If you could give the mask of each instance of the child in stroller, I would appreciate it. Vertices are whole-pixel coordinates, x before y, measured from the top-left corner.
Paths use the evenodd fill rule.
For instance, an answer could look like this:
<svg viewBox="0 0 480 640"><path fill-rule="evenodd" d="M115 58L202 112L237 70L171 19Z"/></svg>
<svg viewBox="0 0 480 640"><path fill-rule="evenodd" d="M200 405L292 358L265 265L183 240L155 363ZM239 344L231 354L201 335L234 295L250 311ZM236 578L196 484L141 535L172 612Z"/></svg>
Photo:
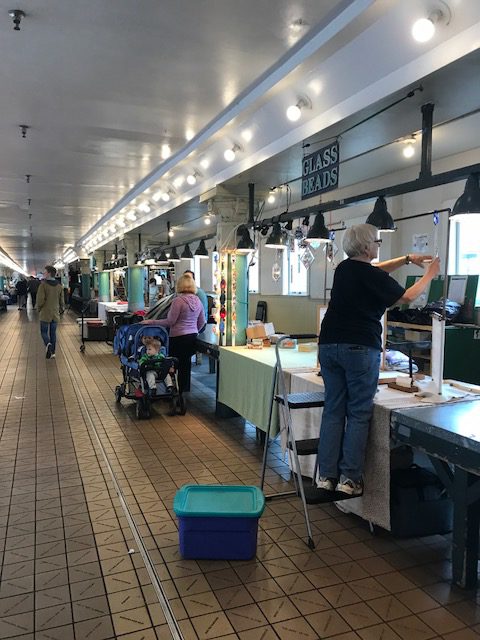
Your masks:
<svg viewBox="0 0 480 640"><path fill-rule="evenodd" d="M151 403L160 399L169 401L171 405L171 414L179 413L184 416L186 409L185 399L179 391L177 377L178 359L168 356L168 333L166 329L152 322L148 324L139 323L131 325L119 326L114 339L114 351L120 358L123 382L115 388L115 398L118 403L123 398L135 400L137 418L150 418ZM150 356L147 352L147 347L154 345L154 352L150 349Z"/></svg>
<svg viewBox="0 0 480 640"><path fill-rule="evenodd" d="M145 372L146 381L152 395L156 395L157 389L157 380L161 379L168 393L172 391L174 386L174 381L172 377L175 373L175 368L171 361L166 361L165 353L162 353L162 341L152 336L142 336L142 343L145 348L145 353L139 359L140 370Z"/></svg>

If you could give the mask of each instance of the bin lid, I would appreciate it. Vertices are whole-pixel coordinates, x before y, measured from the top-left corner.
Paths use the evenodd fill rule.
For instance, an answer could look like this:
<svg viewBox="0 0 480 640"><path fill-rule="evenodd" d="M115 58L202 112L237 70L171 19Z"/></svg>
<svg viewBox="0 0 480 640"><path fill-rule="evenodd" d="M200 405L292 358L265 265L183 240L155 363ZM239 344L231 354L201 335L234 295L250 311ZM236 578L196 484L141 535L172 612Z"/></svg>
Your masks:
<svg viewBox="0 0 480 640"><path fill-rule="evenodd" d="M177 491L174 500L174 510L177 516L202 517L253 517L258 518L263 512L265 505L265 499L263 493L258 487L242 485L185 485Z"/></svg>

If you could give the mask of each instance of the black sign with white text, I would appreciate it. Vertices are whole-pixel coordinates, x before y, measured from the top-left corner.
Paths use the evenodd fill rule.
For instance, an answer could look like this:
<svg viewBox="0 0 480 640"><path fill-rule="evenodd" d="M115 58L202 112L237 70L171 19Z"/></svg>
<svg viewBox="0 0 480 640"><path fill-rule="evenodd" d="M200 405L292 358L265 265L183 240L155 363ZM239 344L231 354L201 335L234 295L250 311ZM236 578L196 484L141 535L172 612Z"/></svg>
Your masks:
<svg viewBox="0 0 480 640"><path fill-rule="evenodd" d="M337 140L329 145L303 158L302 163L302 200L337 188L339 175L339 145Z"/></svg>

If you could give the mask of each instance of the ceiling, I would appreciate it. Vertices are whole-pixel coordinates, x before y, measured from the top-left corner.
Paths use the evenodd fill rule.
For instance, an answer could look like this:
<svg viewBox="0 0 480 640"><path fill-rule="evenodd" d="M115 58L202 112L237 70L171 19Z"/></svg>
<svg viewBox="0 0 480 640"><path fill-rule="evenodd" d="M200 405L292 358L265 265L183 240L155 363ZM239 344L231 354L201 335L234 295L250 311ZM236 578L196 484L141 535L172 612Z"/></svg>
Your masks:
<svg viewBox="0 0 480 640"><path fill-rule="evenodd" d="M480 4L475 0L448 0L452 19L439 25L431 42L420 45L410 37L411 24L443 0L248 0L175 0L131 2L127 0L77 1L25 0L17 6L27 14L15 32L6 7L0 15L0 111L0 246L29 273L61 256L67 247L105 248L123 233L140 233L152 243L164 241L167 220L177 227L179 242L199 233L205 208L197 196L220 183L233 193L246 195L248 181L256 184L257 194L264 195L270 186L298 178L304 140L312 143L339 133L399 98L421 82L425 90L341 136L341 187L406 167L395 140L421 129L420 105L434 101L434 159L480 146L471 132L479 130ZM99 233L148 200L152 211L137 214L137 219L99 238ZM307 94L312 104L295 124L285 118L285 108ZM234 162L226 164L222 151L236 144L242 146ZM197 172L196 185L174 187L176 178ZM172 192L170 202L154 203L153 196L159 190ZM162 159L162 145L169 144L172 156ZM28 125L24 139L19 125ZM414 168L419 153L408 162ZM242 138L247 129L252 140Z"/></svg>

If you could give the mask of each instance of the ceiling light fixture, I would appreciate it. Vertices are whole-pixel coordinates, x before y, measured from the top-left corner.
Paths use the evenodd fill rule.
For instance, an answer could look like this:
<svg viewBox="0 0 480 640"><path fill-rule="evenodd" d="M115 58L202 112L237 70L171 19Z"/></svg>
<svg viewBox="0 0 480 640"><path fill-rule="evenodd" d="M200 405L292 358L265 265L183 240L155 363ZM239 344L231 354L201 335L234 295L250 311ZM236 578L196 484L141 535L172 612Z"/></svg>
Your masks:
<svg viewBox="0 0 480 640"><path fill-rule="evenodd" d="M274 204L276 199L276 191L277 190L273 189L269 191L269 194L267 198L267 203L272 204Z"/></svg>
<svg viewBox="0 0 480 640"><path fill-rule="evenodd" d="M148 213L151 211L151 208L148 202L147 201L143 201L138 207L138 208L141 212Z"/></svg>
<svg viewBox="0 0 480 640"><path fill-rule="evenodd" d="M243 254L247 254L255 250L255 246L253 241L251 237L247 226L241 226L238 230L238 235L241 236L237 244L237 249L236 247L237 252Z"/></svg>
<svg viewBox="0 0 480 640"><path fill-rule="evenodd" d="M302 109L312 109L312 104L310 99L306 96L300 96L297 101L297 103L288 107L286 111L286 116L290 121L295 122L299 120L302 114Z"/></svg>
<svg viewBox="0 0 480 640"><path fill-rule="evenodd" d="M408 138L406 138L401 141L405 145L402 151L403 156L408 159L414 156L415 152L415 148L414 145L416 141L415 135L413 134Z"/></svg>
<svg viewBox="0 0 480 640"><path fill-rule="evenodd" d="M192 186L196 184L198 175L195 171L191 174L187 175L187 176L186 180L188 184Z"/></svg>
<svg viewBox="0 0 480 640"><path fill-rule="evenodd" d="M161 149L161 158L165 160L169 158L171 154L171 148L169 144L165 143L166 144L162 144Z"/></svg>
<svg viewBox="0 0 480 640"><path fill-rule="evenodd" d="M388 211L386 202L384 196L379 196L376 201L372 213L367 217L366 223L374 226L378 228L380 232L392 232L396 231L395 224L391 215Z"/></svg>
<svg viewBox="0 0 480 640"><path fill-rule="evenodd" d="M189 244L186 244L182 253L181 256L182 259L193 259L194 256L193 255L190 249Z"/></svg>
<svg viewBox="0 0 480 640"><path fill-rule="evenodd" d="M249 129L244 129L241 133L241 135L244 141L248 143L249 142L252 140L253 135L251 130Z"/></svg>
<svg viewBox="0 0 480 640"><path fill-rule="evenodd" d="M194 255L199 258L201 259L205 259L209 257L208 251L205 244L205 240L202 239L199 244L196 250Z"/></svg>
<svg viewBox="0 0 480 640"><path fill-rule="evenodd" d="M326 243L331 241L330 232L325 224L324 215L322 212L318 212L315 218L314 222L309 231L305 239L307 243L316 242Z"/></svg>
<svg viewBox="0 0 480 640"><path fill-rule="evenodd" d="M241 150L241 146L235 143L232 148L229 148L224 151L224 157L227 162L232 162L234 161L236 157L236 153Z"/></svg>
<svg viewBox="0 0 480 640"><path fill-rule="evenodd" d="M434 36L437 24L444 22L446 26L450 23L451 17L451 12L449 6L442 0L437 0L442 6L437 8L430 12L427 18L420 18L413 24L411 32L412 36L417 42L422 43L428 42Z"/></svg>
<svg viewBox="0 0 480 640"><path fill-rule="evenodd" d="M266 240L265 247L269 248L280 249L286 249L287 245L287 239L286 234L283 230L278 222L273 224L272 231L270 235Z"/></svg>
<svg viewBox="0 0 480 640"><path fill-rule="evenodd" d="M185 179L183 176L179 175L174 179L173 184L175 188L180 188L183 184L185 180Z"/></svg>
<svg viewBox="0 0 480 640"><path fill-rule="evenodd" d="M126 218L131 221L136 221L137 218L135 213L134 210L127 211Z"/></svg>
<svg viewBox="0 0 480 640"><path fill-rule="evenodd" d="M178 256L177 249L174 247L171 252L170 259L171 262L180 262L180 257Z"/></svg>
<svg viewBox="0 0 480 640"><path fill-rule="evenodd" d="M25 16L26 15L24 11L17 9L13 9L8 11L9 16L12 18L12 21L14 25L14 30L16 31L20 31L20 25L21 21Z"/></svg>
<svg viewBox="0 0 480 640"><path fill-rule="evenodd" d="M203 158L200 162L200 166L204 169L208 169L210 165L210 162L208 158Z"/></svg>
<svg viewBox="0 0 480 640"><path fill-rule="evenodd" d="M473 173L468 177L463 194L458 198L453 208L451 216L453 218L454 217L458 220L460 216L465 217L472 215L480 215L480 186L479 181L480 177L480 173Z"/></svg>

